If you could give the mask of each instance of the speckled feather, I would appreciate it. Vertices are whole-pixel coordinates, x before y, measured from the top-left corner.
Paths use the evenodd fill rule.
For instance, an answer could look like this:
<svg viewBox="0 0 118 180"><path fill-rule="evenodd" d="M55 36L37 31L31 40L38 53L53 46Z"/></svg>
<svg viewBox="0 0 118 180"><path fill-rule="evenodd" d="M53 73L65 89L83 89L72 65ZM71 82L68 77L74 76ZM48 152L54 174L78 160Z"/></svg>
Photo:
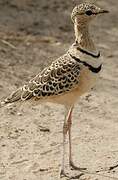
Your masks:
<svg viewBox="0 0 118 180"><path fill-rule="evenodd" d="M72 21L74 21L76 15L83 15L84 14L85 16L85 12L88 10L92 10L93 13L95 13L99 11L101 9L99 8L92 3L84 3L82 4L81 4L75 7L72 12L71 17Z"/></svg>
<svg viewBox="0 0 118 180"><path fill-rule="evenodd" d="M79 83L80 67L81 65L72 59L68 53L67 53L53 62L52 63L49 67L46 68L40 73L32 79L25 85L14 92L7 98L6 98L4 102L7 103L11 103L17 101L21 99L22 101L27 100L33 98L37 99L46 98L50 96L60 95L66 92L70 91L78 85Z"/></svg>

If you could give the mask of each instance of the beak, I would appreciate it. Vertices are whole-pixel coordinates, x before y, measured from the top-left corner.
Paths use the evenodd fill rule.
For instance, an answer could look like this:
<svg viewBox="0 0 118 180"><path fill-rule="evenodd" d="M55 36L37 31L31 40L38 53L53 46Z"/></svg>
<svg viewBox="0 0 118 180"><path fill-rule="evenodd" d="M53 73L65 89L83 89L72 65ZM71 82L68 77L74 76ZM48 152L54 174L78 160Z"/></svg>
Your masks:
<svg viewBox="0 0 118 180"><path fill-rule="evenodd" d="M108 10L100 9L98 13L99 14L105 13L109 13L109 11Z"/></svg>

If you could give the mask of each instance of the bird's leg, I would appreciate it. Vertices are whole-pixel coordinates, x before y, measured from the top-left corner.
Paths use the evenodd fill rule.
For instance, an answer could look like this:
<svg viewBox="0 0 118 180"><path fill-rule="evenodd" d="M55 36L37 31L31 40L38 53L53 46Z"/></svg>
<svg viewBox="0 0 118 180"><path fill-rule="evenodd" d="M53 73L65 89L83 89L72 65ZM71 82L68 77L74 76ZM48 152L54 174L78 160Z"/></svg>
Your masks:
<svg viewBox="0 0 118 180"><path fill-rule="evenodd" d="M66 140L67 130L67 126L66 122L64 122L63 129L63 146L62 159L62 163L60 175L62 178L62 176L66 176L65 169L64 170L65 166L65 150Z"/></svg>
<svg viewBox="0 0 118 180"><path fill-rule="evenodd" d="M73 108L72 108L68 117L68 123L69 127L68 131L69 139L69 165L71 166L73 164L72 157L72 141L71 134L72 120L72 112Z"/></svg>
<svg viewBox="0 0 118 180"><path fill-rule="evenodd" d="M63 127L63 146L62 159L62 164L61 168L60 177L64 177L62 176L68 177L66 173L65 172L65 151L66 151L65 147L66 143L66 139L67 133L69 129L68 119L69 113L70 108L65 110L67 111L66 114Z"/></svg>
<svg viewBox="0 0 118 180"><path fill-rule="evenodd" d="M86 170L86 168L82 168L78 167L73 163L72 154L72 142L71 133L72 119L72 115L73 107L72 107L69 112L68 119L68 128L69 142L69 164L72 170L78 170L83 171L81 170Z"/></svg>

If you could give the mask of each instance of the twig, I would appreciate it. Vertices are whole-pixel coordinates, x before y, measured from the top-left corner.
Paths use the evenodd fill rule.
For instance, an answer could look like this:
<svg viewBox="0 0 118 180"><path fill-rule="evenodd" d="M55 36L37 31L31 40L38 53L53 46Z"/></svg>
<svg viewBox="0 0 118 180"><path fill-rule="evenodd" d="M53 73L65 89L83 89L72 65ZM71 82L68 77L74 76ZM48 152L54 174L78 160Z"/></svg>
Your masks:
<svg viewBox="0 0 118 180"><path fill-rule="evenodd" d="M17 161L11 163L14 164L20 164L28 161L28 159L24 159Z"/></svg>
<svg viewBox="0 0 118 180"><path fill-rule="evenodd" d="M7 45L13 49L17 49L14 45L5 40L1 40L3 44L4 43L6 45Z"/></svg>

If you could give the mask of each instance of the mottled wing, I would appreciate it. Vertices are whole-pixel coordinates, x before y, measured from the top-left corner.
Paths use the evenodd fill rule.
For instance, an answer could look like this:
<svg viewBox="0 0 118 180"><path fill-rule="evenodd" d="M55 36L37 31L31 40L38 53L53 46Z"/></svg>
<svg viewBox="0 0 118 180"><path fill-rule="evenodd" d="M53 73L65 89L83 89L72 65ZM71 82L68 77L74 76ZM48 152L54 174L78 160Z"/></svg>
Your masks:
<svg viewBox="0 0 118 180"><path fill-rule="evenodd" d="M77 84L78 86L79 80L80 69L79 62L78 64L75 60L74 62L69 55L64 55L55 61L47 68L46 68L39 74L30 81L29 82L29 83L25 85L12 94L11 96L6 99L7 101L12 102L16 101L20 99L23 100L27 100L33 97L40 98L52 96L62 94L73 89Z"/></svg>

